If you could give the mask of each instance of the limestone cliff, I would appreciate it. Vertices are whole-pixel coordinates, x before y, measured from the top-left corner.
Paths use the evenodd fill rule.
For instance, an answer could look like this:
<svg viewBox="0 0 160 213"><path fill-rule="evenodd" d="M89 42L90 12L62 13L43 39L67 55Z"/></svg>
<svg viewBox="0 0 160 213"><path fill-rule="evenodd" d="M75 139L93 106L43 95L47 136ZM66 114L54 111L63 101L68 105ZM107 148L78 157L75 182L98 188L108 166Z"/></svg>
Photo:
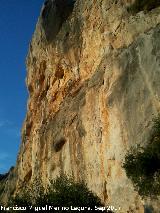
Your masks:
<svg viewBox="0 0 160 213"><path fill-rule="evenodd" d="M142 200L134 190L132 184L127 178L125 172L122 168L122 164L127 149L138 144L146 144L152 117L158 113L160 108L160 89L159 85L160 75L160 7L147 12L141 12L134 14L127 12L127 6L134 1L116 0L79 0L75 1L49 0L44 4L30 45L26 63L28 71L26 80L29 92L28 109L22 132L22 142L15 169L11 179L6 187L18 190L35 178L41 176L44 184L48 184L49 180L54 178L61 172L73 175L76 180L84 179L92 190L98 194L105 203L121 208L120 212L143 212L144 208ZM15 183L14 187L11 181Z"/></svg>

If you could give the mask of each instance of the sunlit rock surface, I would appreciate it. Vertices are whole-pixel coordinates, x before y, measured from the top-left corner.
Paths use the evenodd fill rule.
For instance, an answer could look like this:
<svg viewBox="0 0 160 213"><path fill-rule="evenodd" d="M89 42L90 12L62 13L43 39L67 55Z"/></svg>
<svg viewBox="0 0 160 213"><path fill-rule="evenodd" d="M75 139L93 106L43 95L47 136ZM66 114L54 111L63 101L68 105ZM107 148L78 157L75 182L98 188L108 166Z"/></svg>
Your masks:
<svg viewBox="0 0 160 213"><path fill-rule="evenodd" d="M90 0L65 1L61 0L47 0L43 7L30 46L26 62L28 71L26 81L29 92L28 109L22 132L22 141L16 167L14 171L14 188L18 191L37 177L41 177L45 186L61 172L73 175L76 181L82 179L86 181L90 189L97 193L106 204L121 208L120 213L133 212L139 213L144 212L144 202L134 190L131 182L127 178L122 166L127 149L138 144L146 144L152 118L159 112L160 104L160 7L146 13L142 12L132 15L125 9L134 1ZM9 180L5 190L10 194ZM151 202L157 213L158 204Z"/></svg>

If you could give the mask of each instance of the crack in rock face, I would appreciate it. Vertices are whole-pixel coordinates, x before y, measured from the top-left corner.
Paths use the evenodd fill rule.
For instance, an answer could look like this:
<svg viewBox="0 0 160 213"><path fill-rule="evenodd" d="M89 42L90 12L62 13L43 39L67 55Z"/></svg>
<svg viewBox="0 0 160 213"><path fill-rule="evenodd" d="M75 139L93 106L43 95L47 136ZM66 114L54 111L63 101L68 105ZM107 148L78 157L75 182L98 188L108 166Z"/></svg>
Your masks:
<svg viewBox="0 0 160 213"><path fill-rule="evenodd" d="M61 138L58 140L53 144L55 152L59 152L62 148L66 142L66 139L62 137L63 138Z"/></svg>

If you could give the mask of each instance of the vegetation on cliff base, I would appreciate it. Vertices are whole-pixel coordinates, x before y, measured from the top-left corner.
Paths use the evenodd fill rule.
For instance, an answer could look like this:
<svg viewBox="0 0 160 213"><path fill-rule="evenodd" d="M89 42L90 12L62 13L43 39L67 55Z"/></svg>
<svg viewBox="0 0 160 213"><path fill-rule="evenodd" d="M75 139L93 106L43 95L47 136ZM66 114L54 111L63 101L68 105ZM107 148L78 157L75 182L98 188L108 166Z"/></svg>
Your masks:
<svg viewBox="0 0 160 213"><path fill-rule="evenodd" d="M10 204L10 206L16 206L14 205L28 207L26 211L34 211L35 207L41 207L50 206L59 207L61 208L57 211L60 212L65 212L63 211L62 211L61 207L89 207L93 209L97 206L104 206L101 202L100 198L97 196L87 188L87 185L83 182L74 182L72 178L68 178L68 177L64 175L60 175L55 181L54 180L45 192L45 190L40 183L36 182L32 185L30 189L27 189L22 192L24 193L17 194L12 200ZM70 210L69 210L66 212L74 212ZM32 205L32 209L28 208ZM55 213L55 210L51 210L50 212L54 211ZM108 211L106 212L110 212L112 211Z"/></svg>
<svg viewBox="0 0 160 213"><path fill-rule="evenodd" d="M155 8L160 6L160 1L158 0L135 0L134 4L129 7L128 10L133 13L136 13L140 11L149 11Z"/></svg>
<svg viewBox="0 0 160 213"><path fill-rule="evenodd" d="M133 148L126 154L125 159L123 166L126 172L127 176L127 177L131 179L133 183L135 188L142 197L147 197L158 198L156 197L160 195L160 115L155 119L153 121L153 126L151 131L150 138L146 147L144 147L138 146L137 148Z"/></svg>

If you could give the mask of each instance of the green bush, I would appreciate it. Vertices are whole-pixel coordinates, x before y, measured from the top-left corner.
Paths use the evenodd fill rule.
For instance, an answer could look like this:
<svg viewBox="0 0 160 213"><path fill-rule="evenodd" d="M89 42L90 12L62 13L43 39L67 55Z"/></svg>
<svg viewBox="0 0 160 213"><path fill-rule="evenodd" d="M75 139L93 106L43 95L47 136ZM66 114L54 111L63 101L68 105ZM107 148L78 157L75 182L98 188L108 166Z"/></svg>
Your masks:
<svg viewBox="0 0 160 213"><path fill-rule="evenodd" d="M24 191L20 194L18 194L13 198L12 199L12 203L11 201L10 206L28 206L27 210L29 211L34 211L35 206L36 207L42 207L48 205L48 206L63 207L71 207L69 206L78 207L89 207L93 209L97 206L104 206L101 202L100 198L98 197L92 192L88 189L86 184L83 182L74 182L73 179L68 177L64 175L60 175L56 180L51 183L50 187L45 191L42 185L36 184L34 183L31 188ZM30 206L34 207L30 210L29 210L29 206ZM61 207L58 211L58 212L62 212ZM66 212L74 212L70 210Z"/></svg>
<svg viewBox="0 0 160 213"><path fill-rule="evenodd" d="M142 197L151 197L155 198L160 195L160 116L159 116L155 119L154 120L153 127L150 134L150 138L148 143L146 147L137 146L137 148L131 148L131 150L126 154L125 159L123 166L126 172L127 177L131 179L133 183L135 188Z"/></svg>
<svg viewBox="0 0 160 213"><path fill-rule="evenodd" d="M160 1L158 0L136 0L133 5L128 8L129 11L133 13L136 13L140 11L149 11L155 8L160 6Z"/></svg>

